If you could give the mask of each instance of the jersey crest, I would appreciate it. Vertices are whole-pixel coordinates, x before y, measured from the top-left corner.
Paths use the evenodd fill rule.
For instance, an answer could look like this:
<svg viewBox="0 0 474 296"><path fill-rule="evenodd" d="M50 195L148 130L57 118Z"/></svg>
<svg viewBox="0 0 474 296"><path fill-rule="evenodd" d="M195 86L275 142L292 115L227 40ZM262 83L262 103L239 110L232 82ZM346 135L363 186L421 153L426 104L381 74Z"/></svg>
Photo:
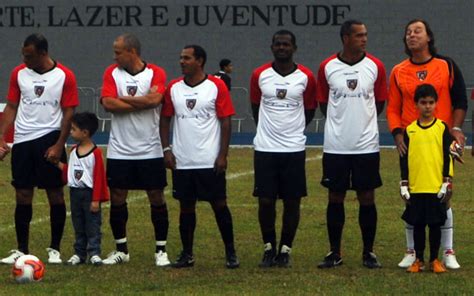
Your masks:
<svg viewBox="0 0 474 296"><path fill-rule="evenodd" d="M138 90L137 86L129 86L131 85L127 86L127 93L131 96L135 96L136 92L137 94L137 88Z"/></svg>
<svg viewBox="0 0 474 296"><path fill-rule="evenodd" d="M287 93L287 89L276 89L276 97L279 99L283 99L285 98Z"/></svg>
<svg viewBox="0 0 474 296"><path fill-rule="evenodd" d="M424 81L426 79L427 75L427 70L422 70L424 71L420 71L416 72L417 77L420 81Z"/></svg>
<svg viewBox="0 0 474 296"><path fill-rule="evenodd" d="M39 99L44 92L45 87L41 85L35 85L34 88L34 92L37 98L38 97Z"/></svg>
<svg viewBox="0 0 474 296"><path fill-rule="evenodd" d="M346 79L347 87L353 91L357 88L358 80L356 79L348 79L347 81Z"/></svg>
<svg viewBox="0 0 474 296"><path fill-rule="evenodd" d="M74 176L76 180L80 180L82 178L83 174L83 170L74 170Z"/></svg>
<svg viewBox="0 0 474 296"><path fill-rule="evenodd" d="M189 110L193 110L194 106L195 108L196 102L197 100L195 99L186 99L186 106Z"/></svg>

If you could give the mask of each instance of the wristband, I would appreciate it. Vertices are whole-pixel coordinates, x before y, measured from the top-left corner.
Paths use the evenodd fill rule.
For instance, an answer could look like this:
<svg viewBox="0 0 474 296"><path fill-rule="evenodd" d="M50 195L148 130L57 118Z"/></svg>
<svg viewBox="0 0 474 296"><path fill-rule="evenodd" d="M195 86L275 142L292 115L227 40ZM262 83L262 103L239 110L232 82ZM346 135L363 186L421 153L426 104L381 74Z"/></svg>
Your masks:
<svg viewBox="0 0 474 296"><path fill-rule="evenodd" d="M168 147L163 148L163 153L167 151L171 151L172 150L171 146L166 146Z"/></svg>
<svg viewBox="0 0 474 296"><path fill-rule="evenodd" d="M456 131L463 132L461 128L459 127L452 127L452 130Z"/></svg>

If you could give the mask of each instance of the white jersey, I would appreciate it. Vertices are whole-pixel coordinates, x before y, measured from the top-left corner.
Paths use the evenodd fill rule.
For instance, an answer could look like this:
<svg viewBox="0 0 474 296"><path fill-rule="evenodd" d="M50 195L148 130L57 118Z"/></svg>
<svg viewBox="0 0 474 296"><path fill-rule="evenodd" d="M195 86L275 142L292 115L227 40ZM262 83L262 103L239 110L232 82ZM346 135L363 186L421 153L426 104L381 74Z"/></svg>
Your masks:
<svg viewBox="0 0 474 296"><path fill-rule="evenodd" d="M55 130L60 130L63 116L62 108L73 107L79 105L76 81L74 74L67 68L60 64L55 62L54 68L44 73L40 73L28 68L23 64L17 67L12 71L7 99L11 102L18 105L14 129L14 144L32 140L37 139Z"/></svg>
<svg viewBox="0 0 474 296"><path fill-rule="evenodd" d="M161 142L159 134L160 106L154 108L141 110L133 112L121 113L116 113L112 114L110 137L107 152L107 158L114 159L146 159L159 158L163 157ZM157 86L159 93L164 93L166 76L164 70L157 66L152 64L146 64L142 71L134 75L131 74L116 65L112 65L107 68L104 74L102 94L101 97L109 97L116 98L128 96L142 96L147 95L152 87Z"/></svg>
<svg viewBox="0 0 474 296"><path fill-rule="evenodd" d="M336 53L321 63L318 73L317 90L317 98L320 103L327 104L327 112L324 135L324 152L339 154L361 154L379 152L379 133L377 119L376 101L384 101L388 98L384 64L380 60L368 54L355 64L348 64L341 60Z"/></svg>
<svg viewBox="0 0 474 296"><path fill-rule="evenodd" d="M193 86L187 85L183 78L176 79L169 84L166 91L162 112L163 116L171 117L174 116L173 123L172 151L176 159L176 169L200 169L213 168L220 149L221 135L221 131L219 119L234 115L235 113L229 93L225 84L222 80L211 75L207 75L206 79L197 85Z"/></svg>
<svg viewBox="0 0 474 296"><path fill-rule="evenodd" d="M306 136L304 135L305 125L305 109L316 109L317 105L315 91L316 83L313 73L307 68L301 65L295 65L295 70L289 74L284 76L280 74L272 67L272 63L268 63L254 70L252 75L250 89L250 99L252 104L259 105L259 109L257 131L254 140L255 150L265 152L297 152L305 150Z"/></svg>

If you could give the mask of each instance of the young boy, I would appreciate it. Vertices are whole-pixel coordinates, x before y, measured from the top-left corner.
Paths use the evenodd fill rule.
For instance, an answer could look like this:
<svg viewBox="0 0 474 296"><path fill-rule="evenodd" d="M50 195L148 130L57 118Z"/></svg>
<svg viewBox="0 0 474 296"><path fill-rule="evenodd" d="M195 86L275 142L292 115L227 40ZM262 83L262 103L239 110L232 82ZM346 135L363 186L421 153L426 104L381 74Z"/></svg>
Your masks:
<svg viewBox="0 0 474 296"><path fill-rule="evenodd" d="M102 261L100 257L101 234L100 230L102 221L100 203L109 200L109 194L107 189L104 165L101 150L94 143L91 138L98 128L98 119L94 113L85 112L74 114L72 120L72 124L70 134L73 139L79 143L72 148L70 155L69 165L59 162L58 166L63 172L63 177L70 188L71 215L75 233L74 254L66 263L70 265L74 265L85 263L88 254L90 263L94 265L101 265Z"/></svg>
<svg viewBox="0 0 474 296"><path fill-rule="evenodd" d="M414 227L414 241L416 260L406 271L413 273L419 272L424 269L425 228L428 224L429 230L430 260L430 269L436 273L446 272L446 268L438 259L441 237L440 227L446 222L446 202L451 198L452 176L452 163L449 150L452 140L447 124L433 116L438 99L436 91L431 84L422 84L417 87L415 93L415 102L420 117L408 126L404 133L404 140L409 152L400 159L401 178L400 187L400 193L407 206L401 218Z"/></svg>

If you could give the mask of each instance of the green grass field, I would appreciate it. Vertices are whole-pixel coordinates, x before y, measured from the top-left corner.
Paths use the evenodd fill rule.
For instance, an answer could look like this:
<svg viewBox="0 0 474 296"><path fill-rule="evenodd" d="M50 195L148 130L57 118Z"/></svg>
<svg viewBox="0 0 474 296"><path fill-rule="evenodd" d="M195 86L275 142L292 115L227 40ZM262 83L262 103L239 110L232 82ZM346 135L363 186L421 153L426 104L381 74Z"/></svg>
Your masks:
<svg viewBox="0 0 474 296"><path fill-rule="evenodd" d="M128 236L131 261L125 265L96 267L85 265L76 267L47 265L45 278L42 282L30 285L17 285L10 275L11 266L0 265L0 295L38 294L73 295L96 294L196 294L200 295L241 294L337 294L341 295L368 294L472 294L474 290L474 241L472 234L474 179L474 159L466 150L465 164L456 168L453 203L455 225L455 246L462 269L437 276L429 272L412 275L397 267L405 248L404 225L400 217L404 206L398 194L399 169L396 151L392 149L383 149L381 169L384 186L377 190L378 226L375 251L384 267L379 270L368 270L361 265L361 241L358 223L358 203L351 191L346 198L346 222L343 238L343 252L344 264L336 269L320 270L315 266L326 254L328 247L325 219L326 192L319 184L321 173L321 150L312 148L307 151L307 161L308 197L302 201L301 221L292 252L293 265L291 269L261 269L257 267L263 251L257 218L257 201L251 196L253 184L252 150L248 148L233 148L230 153L228 175L228 201L233 217L237 250L242 266L235 270L227 270L224 266L224 250L211 208L207 203L199 203L197 211L198 219L195 237L195 267L183 270L161 269L154 267L154 241L147 200L142 192L131 192L129 196L129 209ZM0 256L6 256L9 250L17 247L13 223L14 196L10 181L10 166L8 158L0 166L0 212ZM43 260L48 259L45 249L49 243L49 210L44 192L38 192L34 201L33 221L30 232L30 252ZM166 193L170 215L170 228L167 249L173 261L181 250L178 228L178 203L170 196L169 187ZM103 209L103 257L114 248L112 233L108 224L109 210L108 206ZM71 222L68 216L62 247L62 256L65 261L72 255L73 233ZM277 211L281 218L281 202Z"/></svg>

